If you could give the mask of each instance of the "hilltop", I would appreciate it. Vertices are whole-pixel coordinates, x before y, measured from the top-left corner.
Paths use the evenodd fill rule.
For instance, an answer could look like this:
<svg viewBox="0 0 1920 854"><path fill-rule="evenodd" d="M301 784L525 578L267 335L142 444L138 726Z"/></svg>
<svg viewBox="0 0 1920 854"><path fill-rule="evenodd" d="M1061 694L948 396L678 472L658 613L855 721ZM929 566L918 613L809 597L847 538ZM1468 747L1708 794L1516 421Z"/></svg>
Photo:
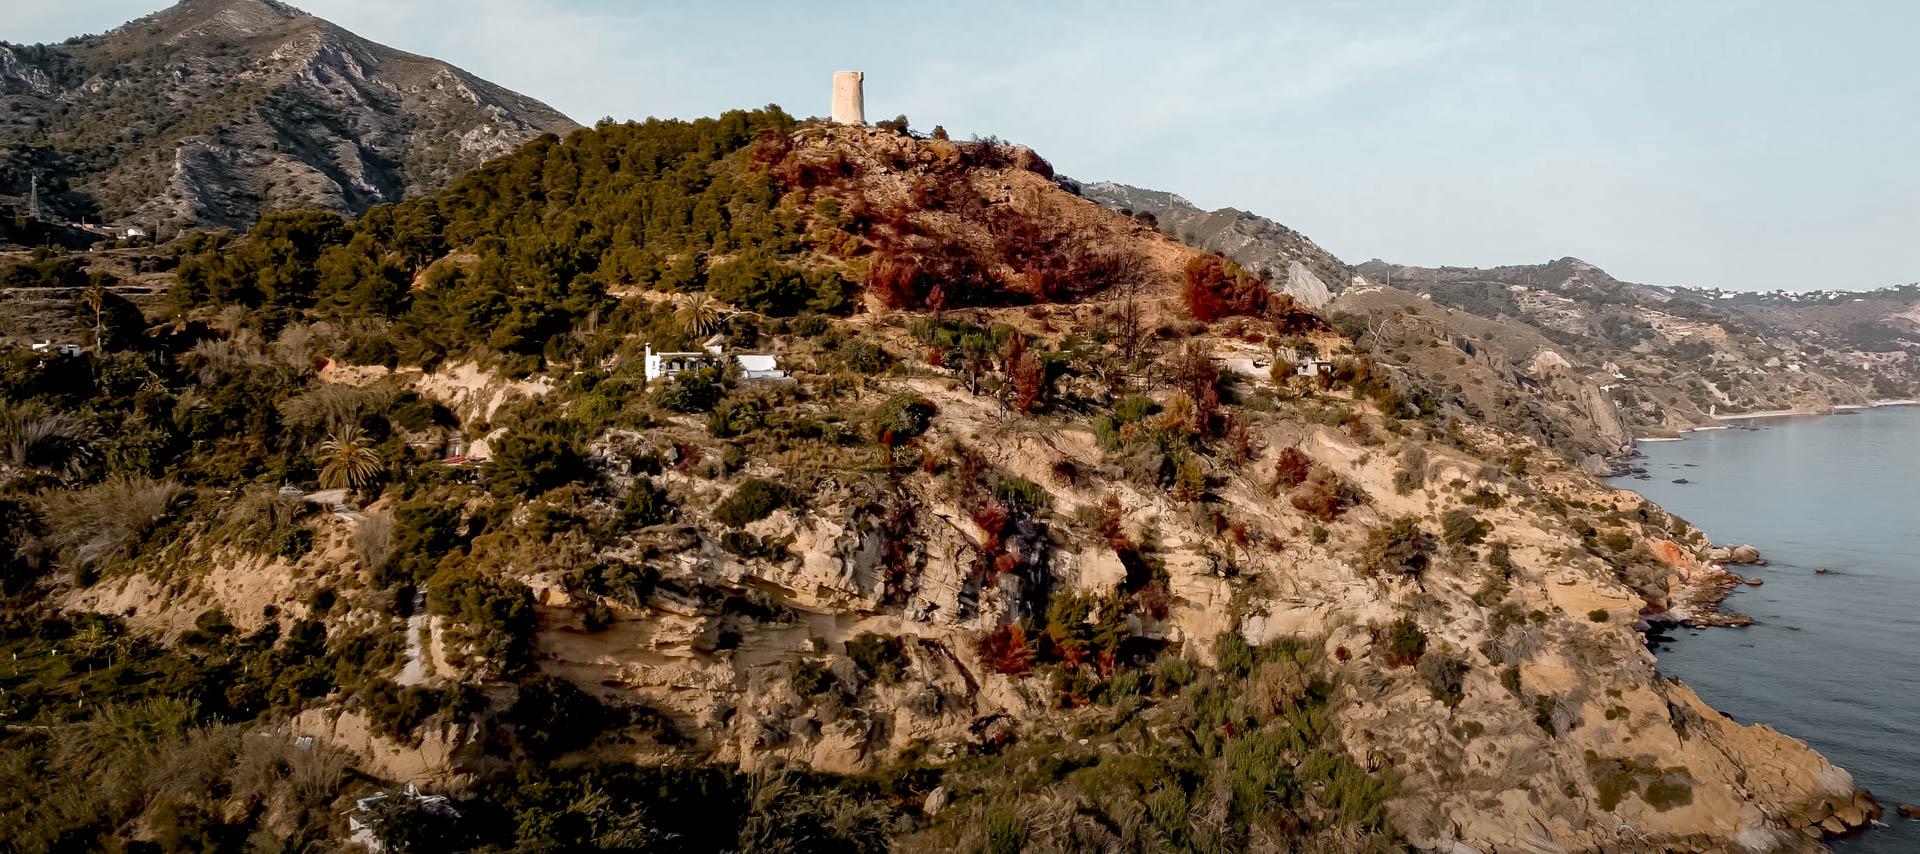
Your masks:
<svg viewBox="0 0 1920 854"><path fill-rule="evenodd" d="M1547 363L1528 371L1418 320L1432 302L1379 288L1381 319L1310 310L1242 265L1066 191L1040 154L1020 146L803 122L773 108L701 120L616 124L532 142L430 194L349 222L330 213L269 214L244 237L183 246L161 326L95 316L101 346L72 358L8 351L0 366L10 456L0 462L8 721L0 831L23 848L246 836L338 846L348 812L387 842L493 850L1808 851L1878 814L1849 776L1791 737L1724 717L1656 669L1639 631L1662 622L1719 623L1711 603L1734 581L1705 534L1647 501L1594 480L1561 450L1620 441L1575 376ZM453 799L355 801L406 782ZM649 352L696 361L672 377L650 376ZM770 357L784 377L744 371L739 356Z"/></svg>
<svg viewBox="0 0 1920 854"><path fill-rule="evenodd" d="M264 211L323 209L351 215L443 188L457 176L544 133L568 133L578 125L548 106L475 77L450 65L376 44L275 0L188 0L109 32L48 45L0 44L0 195L24 215L32 177L40 178L42 211L47 219L121 224L168 236L187 227L246 228Z"/></svg>

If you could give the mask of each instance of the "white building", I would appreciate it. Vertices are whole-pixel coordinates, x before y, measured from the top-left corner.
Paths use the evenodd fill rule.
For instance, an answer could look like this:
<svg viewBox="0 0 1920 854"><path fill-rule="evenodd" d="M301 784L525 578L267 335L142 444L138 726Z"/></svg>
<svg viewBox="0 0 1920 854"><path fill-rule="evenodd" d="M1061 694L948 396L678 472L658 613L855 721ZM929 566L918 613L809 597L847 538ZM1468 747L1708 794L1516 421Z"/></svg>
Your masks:
<svg viewBox="0 0 1920 854"><path fill-rule="evenodd" d="M704 351L670 352L654 352L649 343L645 349L645 374L647 381L669 378L683 371L707 368L725 363L720 337L716 337L706 342ZM743 380L786 379L790 374L780 368L776 356L764 354L738 354L731 359L738 370L738 378Z"/></svg>
<svg viewBox="0 0 1920 854"><path fill-rule="evenodd" d="M771 355L751 354L735 355L735 362L739 368L739 378L748 380L767 379L781 379L789 377L787 372L779 368L776 357Z"/></svg>
<svg viewBox="0 0 1920 854"><path fill-rule="evenodd" d="M705 368L713 365L716 354L703 351L669 352L654 352L648 343L645 348L645 374L647 381L671 377L683 371Z"/></svg>

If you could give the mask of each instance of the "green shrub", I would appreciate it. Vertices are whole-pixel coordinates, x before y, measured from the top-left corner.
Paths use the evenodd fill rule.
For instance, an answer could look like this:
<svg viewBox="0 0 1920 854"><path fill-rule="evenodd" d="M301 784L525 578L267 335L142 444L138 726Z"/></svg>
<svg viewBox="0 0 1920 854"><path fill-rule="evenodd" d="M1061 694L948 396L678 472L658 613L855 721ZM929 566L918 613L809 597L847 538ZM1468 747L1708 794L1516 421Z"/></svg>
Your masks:
<svg viewBox="0 0 1920 854"><path fill-rule="evenodd" d="M898 636L885 636L870 632L864 632L846 641L846 652L860 670L869 677L887 683L897 682L905 673L908 662L904 639Z"/></svg>
<svg viewBox="0 0 1920 854"><path fill-rule="evenodd" d="M1219 634L1215 641L1216 666L1222 673L1237 679L1244 679L1252 670L1255 663L1255 651L1238 632L1227 631Z"/></svg>
<svg viewBox="0 0 1920 854"><path fill-rule="evenodd" d="M1133 393L1122 397L1113 404L1114 417L1122 424L1138 422L1159 410L1159 405L1143 394Z"/></svg>
<svg viewBox="0 0 1920 854"><path fill-rule="evenodd" d="M857 341L842 349L841 355L849 370L858 373L872 375L884 372L892 362L892 357L879 344L865 341Z"/></svg>
<svg viewBox="0 0 1920 854"><path fill-rule="evenodd" d="M1489 548L1487 558L1488 565L1503 575L1510 574L1514 567L1511 560L1511 553L1509 544L1505 542L1495 542Z"/></svg>
<svg viewBox="0 0 1920 854"><path fill-rule="evenodd" d="M1044 487L1019 475L995 471L987 476L989 492L1012 509L1030 516L1042 514L1051 510L1053 497Z"/></svg>
<svg viewBox="0 0 1920 854"><path fill-rule="evenodd" d="M1419 529L1416 518L1402 516L1387 527L1371 531L1363 551L1365 565L1373 574L1391 574L1418 575L1428 568L1434 546L1433 538Z"/></svg>
<svg viewBox="0 0 1920 854"><path fill-rule="evenodd" d="M416 584L431 576L438 561L458 544L461 519L459 506L435 501L401 504L394 512L392 528L392 553L383 566L376 571L375 582L383 585L397 583Z"/></svg>
<svg viewBox="0 0 1920 854"><path fill-rule="evenodd" d="M502 719L513 728L515 737L533 756L551 758L587 746L607 727L622 723L620 715L568 680L542 675L522 681L515 701Z"/></svg>
<svg viewBox="0 0 1920 854"><path fill-rule="evenodd" d="M764 560L776 563L785 562L791 555L785 544L770 537L760 537L741 531L728 531L721 534L720 543L722 549L744 560Z"/></svg>
<svg viewBox="0 0 1920 854"><path fill-rule="evenodd" d="M986 839L986 854L1019 854L1025 847L1029 833L1028 824L1013 807L1004 805L988 808L984 820L984 831Z"/></svg>
<svg viewBox="0 0 1920 854"><path fill-rule="evenodd" d="M1481 543L1492 530L1491 524L1477 518L1471 511L1457 508L1448 511L1442 516L1443 536L1446 542L1453 545L1469 546Z"/></svg>
<svg viewBox="0 0 1920 854"><path fill-rule="evenodd" d="M808 659L796 659L790 663L789 673L793 690L798 697L809 697L821 694L835 687L837 683L830 669L825 663Z"/></svg>
<svg viewBox="0 0 1920 854"><path fill-rule="evenodd" d="M718 368L701 368L677 373L663 385L655 395L655 402L662 407L677 412L704 412L712 409L720 399L724 390Z"/></svg>
<svg viewBox="0 0 1920 854"><path fill-rule="evenodd" d="M1498 508L1504 504L1504 499L1500 493L1482 488L1462 499L1464 503L1473 506L1489 509Z"/></svg>
<svg viewBox="0 0 1920 854"><path fill-rule="evenodd" d="M752 433L766 426L766 405L758 399L727 398L712 409L708 417L708 432L716 438L731 438Z"/></svg>
<svg viewBox="0 0 1920 854"><path fill-rule="evenodd" d="M933 403L917 395L903 393L891 396L874 411L872 421L875 440L886 446L897 446L923 434L930 428L936 409Z"/></svg>
<svg viewBox="0 0 1920 854"><path fill-rule="evenodd" d="M1426 650L1428 637L1410 618L1402 617L1393 623L1388 632L1387 661L1392 666L1404 666L1416 664Z"/></svg>
<svg viewBox="0 0 1920 854"><path fill-rule="evenodd" d="M270 553L291 561L297 561L311 550L313 539L313 533L309 528L291 527L282 530L275 536Z"/></svg>
<svg viewBox="0 0 1920 854"><path fill-rule="evenodd" d="M1510 666L1503 669L1500 674L1501 685L1516 696L1520 695L1522 691L1521 675L1518 666Z"/></svg>
<svg viewBox="0 0 1920 854"><path fill-rule="evenodd" d="M484 471L489 490L498 497L505 499L533 497L583 476L587 470L572 441L554 430L537 428L513 431L496 443L493 457L486 465Z"/></svg>
<svg viewBox="0 0 1920 854"><path fill-rule="evenodd" d="M717 506L714 512L716 520L727 526L737 528L767 517L775 511L796 503L801 498L795 490L778 483L762 479L754 478L744 482L726 499Z"/></svg>
<svg viewBox="0 0 1920 854"><path fill-rule="evenodd" d="M668 493L649 478L639 476L622 504L622 518L629 526L648 527L665 523L672 518L675 508Z"/></svg>
<svg viewBox="0 0 1920 854"><path fill-rule="evenodd" d="M1598 623L1603 623L1608 622L1610 615L1609 610L1602 608L1597 608L1588 612L1588 617L1591 622Z"/></svg>
<svg viewBox="0 0 1920 854"><path fill-rule="evenodd" d="M1433 697L1450 708L1456 708L1464 699L1464 682L1470 666L1462 659L1449 653L1428 653L1421 657L1416 667L1416 672L1428 686Z"/></svg>
<svg viewBox="0 0 1920 854"><path fill-rule="evenodd" d="M1615 552L1625 552L1632 548L1634 543L1631 535L1624 531L1612 531L1601 538L1601 543L1609 549Z"/></svg>

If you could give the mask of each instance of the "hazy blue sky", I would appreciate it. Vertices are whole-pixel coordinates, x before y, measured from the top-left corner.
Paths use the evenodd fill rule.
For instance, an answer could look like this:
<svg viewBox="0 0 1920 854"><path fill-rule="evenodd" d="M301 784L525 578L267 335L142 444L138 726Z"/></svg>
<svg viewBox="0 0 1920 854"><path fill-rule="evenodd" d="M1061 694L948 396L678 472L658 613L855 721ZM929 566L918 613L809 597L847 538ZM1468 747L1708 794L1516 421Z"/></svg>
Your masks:
<svg viewBox="0 0 1920 854"><path fill-rule="evenodd" d="M1752 289L1886 286L1920 279L1920 68L1912 58L1920 5L1912 2L1248 3L754 3L537 0L308 0L297 5L379 42L448 60L590 123L599 118L690 117L776 102L799 116L827 113L832 70L866 70L869 119L907 113L919 129L942 123L955 135L992 134L1034 146L1064 173L1179 192L1203 207L1239 206L1295 227L1347 260L1488 266L1577 255L1631 281ZM24 43L107 29L164 5L162 0L0 0L0 38Z"/></svg>

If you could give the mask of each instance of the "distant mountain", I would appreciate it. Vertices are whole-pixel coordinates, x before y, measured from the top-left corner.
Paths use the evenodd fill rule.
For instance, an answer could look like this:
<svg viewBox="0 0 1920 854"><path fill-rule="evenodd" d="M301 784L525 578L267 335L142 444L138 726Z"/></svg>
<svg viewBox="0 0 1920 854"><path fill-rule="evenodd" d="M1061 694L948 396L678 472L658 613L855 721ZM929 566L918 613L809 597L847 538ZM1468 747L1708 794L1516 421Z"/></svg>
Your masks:
<svg viewBox="0 0 1920 854"><path fill-rule="evenodd" d="M1221 254L1277 286L1311 308L1323 306L1351 283L1353 269L1297 231L1271 220L1230 207L1206 212L1179 195L1109 182L1078 184L1067 180L1070 189L1107 208L1134 215L1150 215L1162 231L1194 247Z"/></svg>
<svg viewBox="0 0 1920 854"><path fill-rule="evenodd" d="M1573 257L1545 263L1492 268L1414 267L1373 260L1355 268L1366 280L1430 298L1434 304L1481 317L1526 324L1551 341L1573 366L1605 384L1636 433L1646 435L1713 424L1712 414L1794 409L1813 411L1889 398L1910 398L1920 391L1920 284L1867 292L1757 293L1646 285L1619 281L1598 267Z"/></svg>
<svg viewBox="0 0 1920 854"><path fill-rule="evenodd" d="M463 172L542 134L570 132L577 124L544 104L502 88L445 63L384 47L275 0L189 0L100 36L79 37L57 45L0 45L0 198L21 212L30 206L31 182L38 175L43 218L174 228L193 226L246 227L264 211L317 207L349 214L439 189Z"/></svg>

